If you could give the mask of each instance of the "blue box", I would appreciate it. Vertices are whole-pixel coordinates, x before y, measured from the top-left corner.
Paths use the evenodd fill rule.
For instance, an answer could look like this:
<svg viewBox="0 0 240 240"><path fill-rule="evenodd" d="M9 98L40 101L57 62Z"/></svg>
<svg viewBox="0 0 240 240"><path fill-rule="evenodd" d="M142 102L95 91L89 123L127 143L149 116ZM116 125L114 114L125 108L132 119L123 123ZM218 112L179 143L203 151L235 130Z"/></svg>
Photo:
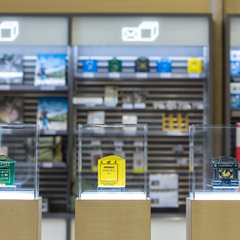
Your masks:
<svg viewBox="0 0 240 240"><path fill-rule="evenodd" d="M82 60L82 72L97 72L98 70L98 64L97 66L98 61L93 59L88 59L86 60Z"/></svg>
<svg viewBox="0 0 240 240"><path fill-rule="evenodd" d="M170 72L168 73L172 72L172 64L170 59L166 58L161 58L161 59L157 61L157 72Z"/></svg>
<svg viewBox="0 0 240 240"><path fill-rule="evenodd" d="M231 93L230 103L231 107L231 109L240 109L240 94L233 94Z"/></svg>

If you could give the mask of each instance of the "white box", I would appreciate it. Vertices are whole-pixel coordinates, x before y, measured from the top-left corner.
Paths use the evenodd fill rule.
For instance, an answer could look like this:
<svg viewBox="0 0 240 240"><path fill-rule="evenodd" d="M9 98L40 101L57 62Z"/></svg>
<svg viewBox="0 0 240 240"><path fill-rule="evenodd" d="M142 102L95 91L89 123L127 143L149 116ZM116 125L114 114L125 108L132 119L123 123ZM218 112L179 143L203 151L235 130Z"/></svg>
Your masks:
<svg viewBox="0 0 240 240"><path fill-rule="evenodd" d="M151 200L151 203L152 207L170 207L177 208L179 207L178 196L178 191L150 191L149 196Z"/></svg>
<svg viewBox="0 0 240 240"><path fill-rule="evenodd" d="M178 189L178 174L150 174L149 177L149 188L152 189L160 190L171 189Z"/></svg>

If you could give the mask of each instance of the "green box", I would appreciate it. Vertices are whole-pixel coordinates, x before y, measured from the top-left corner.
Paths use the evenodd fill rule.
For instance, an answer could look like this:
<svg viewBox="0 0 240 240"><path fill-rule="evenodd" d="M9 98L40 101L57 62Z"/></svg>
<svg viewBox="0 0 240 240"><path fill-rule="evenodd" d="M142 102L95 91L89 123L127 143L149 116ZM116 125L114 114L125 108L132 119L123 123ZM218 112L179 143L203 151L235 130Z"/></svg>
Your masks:
<svg viewBox="0 0 240 240"><path fill-rule="evenodd" d="M16 161L3 155L0 155L0 186L9 186L14 185L15 171L15 163Z"/></svg>

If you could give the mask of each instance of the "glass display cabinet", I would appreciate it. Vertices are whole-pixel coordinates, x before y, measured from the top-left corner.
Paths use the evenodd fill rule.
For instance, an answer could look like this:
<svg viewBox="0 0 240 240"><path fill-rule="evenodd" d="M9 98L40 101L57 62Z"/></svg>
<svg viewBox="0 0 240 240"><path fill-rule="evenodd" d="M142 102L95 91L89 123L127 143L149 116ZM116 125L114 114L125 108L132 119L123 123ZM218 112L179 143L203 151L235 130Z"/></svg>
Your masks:
<svg viewBox="0 0 240 240"><path fill-rule="evenodd" d="M239 187L238 172L238 165L240 153L237 144L240 140L240 128L233 126L216 126L192 125L190 128L190 162L189 166L190 174L190 198L198 200L213 200L240 199L240 195L238 191ZM235 147L234 146L231 152L227 152L223 146L226 141L231 141Z"/></svg>
<svg viewBox="0 0 240 240"><path fill-rule="evenodd" d="M38 126L33 124L0 124L0 213L2 221L0 225L1 239L16 239L37 240L41 238L42 204L42 200L39 196L38 163L38 137L39 135ZM11 114L16 114L14 107ZM9 230L10 225L14 231Z"/></svg>
<svg viewBox="0 0 240 240"><path fill-rule="evenodd" d="M38 168L38 158L37 143L39 134L38 129L36 125L12 124L0 124L0 199L35 199L39 198L39 191Z"/></svg>
<svg viewBox="0 0 240 240"><path fill-rule="evenodd" d="M121 238L128 240L132 239L147 240L151 240L151 202L147 195L147 125L129 124L123 125L78 125L78 134L79 140L78 149L79 189L79 197L75 202L75 236L76 240L84 239L88 240L93 239L112 239L113 236L121 236ZM91 230L94 224L94 231Z"/></svg>
<svg viewBox="0 0 240 240"><path fill-rule="evenodd" d="M79 125L79 146L78 150L79 164L79 199L85 199L147 199L147 125L130 125Z"/></svg>
<svg viewBox="0 0 240 240"><path fill-rule="evenodd" d="M240 130L239 126L222 126L192 125L190 128L190 149L189 154L190 160L189 164L190 178L190 195L187 201L187 240L200 239L221 239L223 232L221 229L227 229L226 235L234 237L240 234L236 221L239 217L240 196L239 191L239 176L238 171L239 167L240 135ZM230 142L232 147L230 151L224 147L226 142Z"/></svg>

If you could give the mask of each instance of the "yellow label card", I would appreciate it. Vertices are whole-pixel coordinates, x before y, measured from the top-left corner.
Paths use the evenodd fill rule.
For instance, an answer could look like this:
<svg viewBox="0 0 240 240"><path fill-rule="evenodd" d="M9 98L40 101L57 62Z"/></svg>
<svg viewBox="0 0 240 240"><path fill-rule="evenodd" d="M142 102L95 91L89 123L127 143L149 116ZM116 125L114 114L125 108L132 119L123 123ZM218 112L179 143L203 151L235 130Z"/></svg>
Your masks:
<svg viewBox="0 0 240 240"><path fill-rule="evenodd" d="M111 155L98 160L98 187L125 187L126 183L126 168L125 159L122 158L118 156Z"/></svg>
<svg viewBox="0 0 240 240"><path fill-rule="evenodd" d="M192 58L188 60L188 73L202 73L202 61L196 58Z"/></svg>

